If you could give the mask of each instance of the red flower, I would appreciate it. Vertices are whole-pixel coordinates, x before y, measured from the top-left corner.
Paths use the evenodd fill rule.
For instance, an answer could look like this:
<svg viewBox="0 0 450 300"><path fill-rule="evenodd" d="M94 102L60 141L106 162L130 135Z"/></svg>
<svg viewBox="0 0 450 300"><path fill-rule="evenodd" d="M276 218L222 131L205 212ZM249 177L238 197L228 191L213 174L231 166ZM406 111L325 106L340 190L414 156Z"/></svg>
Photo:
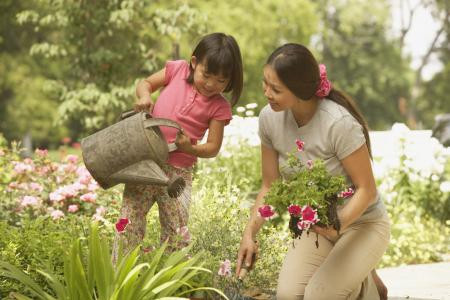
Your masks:
<svg viewBox="0 0 450 300"><path fill-rule="evenodd" d="M347 198L353 195L354 194L354 190L350 187L343 191L338 194L339 197L342 198Z"/></svg>
<svg viewBox="0 0 450 300"><path fill-rule="evenodd" d="M258 208L258 211L261 217L265 219L271 219L275 217L276 216L275 211L274 211L272 206L270 205L265 205Z"/></svg>
<svg viewBox="0 0 450 300"><path fill-rule="evenodd" d="M301 211L301 210L300 206L296 205L290 205L288 208L289 213L294 216L297 217L300 215Z"/></svg>
<svg viewBox="0 0 450 300"><path fill-rule="evenodd" d="M300 152L304 150L304 144L305 144L302 140L298 139L296 140L297 150Z"/></svg>
<svg viewBox="0 0 450 300"><path fill-rule="evenodd" d="M126 218L120 218L122 219L118 219L120 220L115 224L117 232L122 233L126 228L129 223L130 223L128 219Z"/></svg>
<svg viewBox="0 0 450 300"><path fill-rule="evenodd" d="M316 223L318 220L317 211L309 206L305 205L302 209L302 213L301 211L302 216L302 220L307 222Z"/></svg>

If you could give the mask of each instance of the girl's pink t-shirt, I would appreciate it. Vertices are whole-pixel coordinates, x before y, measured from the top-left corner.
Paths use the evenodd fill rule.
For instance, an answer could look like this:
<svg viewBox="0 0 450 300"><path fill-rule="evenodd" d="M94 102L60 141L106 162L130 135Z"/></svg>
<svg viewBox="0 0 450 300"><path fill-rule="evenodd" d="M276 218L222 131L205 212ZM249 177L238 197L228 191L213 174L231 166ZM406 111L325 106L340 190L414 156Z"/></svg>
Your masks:
<svg viewBox="0 0 450 300"><path fill-rule="evenodd" d="M227 125L232 118L231 107L227 100L221 95L216 95L208 98L197 92L192 85L186 82L190 72L188 63L184 60L168 61L165 67L165 86L161 92L153 109L153 117L170 119L178 123L183 129L186 135L191 138L191 143L195 144L202 139L212 119L225 121ZM177 150L173 152L169 153L168 163L176 167L186 168L195 164L197 157ZM170 127L159 126L168 143L174 143L178 130Z"/></svg>

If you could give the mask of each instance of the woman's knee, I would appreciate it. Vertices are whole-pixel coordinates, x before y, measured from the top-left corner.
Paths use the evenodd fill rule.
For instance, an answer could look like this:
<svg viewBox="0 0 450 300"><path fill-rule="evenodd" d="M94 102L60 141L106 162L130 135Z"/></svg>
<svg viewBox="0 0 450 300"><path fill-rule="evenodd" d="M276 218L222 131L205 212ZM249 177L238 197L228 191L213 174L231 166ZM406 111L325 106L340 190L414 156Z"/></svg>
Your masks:
<svg viewBox="0 0 450 300"><path fill-rule="evenodd" d="M311 283L306 286L305 290L304 299L309 300L327 300L334 299L332 300L344 299L348 299L350 293L342 291L339 287L334 286L329 283L324 282L316 284Z"/></svg>
<svg viewBox="0 0 450 300"><path fill-rule="evenodd" d="M294 285L288 285L278 284L277 290L276 297L277 300L303 300L304 298L303 293L304 289L302 288L297 287Z"/></svg>

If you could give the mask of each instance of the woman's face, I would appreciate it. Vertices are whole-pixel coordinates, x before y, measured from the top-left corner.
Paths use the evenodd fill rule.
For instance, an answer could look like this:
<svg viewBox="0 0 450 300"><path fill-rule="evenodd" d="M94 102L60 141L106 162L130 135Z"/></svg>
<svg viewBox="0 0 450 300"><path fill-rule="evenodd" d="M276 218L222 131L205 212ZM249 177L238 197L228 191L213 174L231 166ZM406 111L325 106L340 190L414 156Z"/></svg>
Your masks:
<svg viewBox="0 0 450 300"><path fill-rule="evenodd" d="M281 81L272 66L268 65L264 66L263 90L265 95L271 107L275 111L281 111L292 108L299 100Z"/></svg>

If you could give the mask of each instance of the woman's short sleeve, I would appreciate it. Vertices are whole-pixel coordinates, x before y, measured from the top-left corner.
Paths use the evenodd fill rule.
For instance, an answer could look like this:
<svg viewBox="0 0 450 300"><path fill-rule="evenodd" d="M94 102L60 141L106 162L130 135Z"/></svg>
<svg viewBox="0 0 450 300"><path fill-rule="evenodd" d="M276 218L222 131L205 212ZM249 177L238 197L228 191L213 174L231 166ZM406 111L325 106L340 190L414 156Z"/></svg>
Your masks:
<svg viewBox="0 0 450 300"><path fill-rule="evenodd" d="M333 144L331 145L335 152L338 159L341 160L343 159L358 149L366 142L365 137L363 131L363 127L359 123L353 116L349 115L342 118L335 122L331 128L329 134L329 140Z"/></svg>
<svg viewBox="0 0 450 300"><path fill-rule="evenodd" d="M273 149L273 147L272 140L270 136L270 132L268 132L267 119L266 115L264 114L264 110L262 110L259 116L258 121L259 123L258 132L261 142L263 145Z"/></svg>

